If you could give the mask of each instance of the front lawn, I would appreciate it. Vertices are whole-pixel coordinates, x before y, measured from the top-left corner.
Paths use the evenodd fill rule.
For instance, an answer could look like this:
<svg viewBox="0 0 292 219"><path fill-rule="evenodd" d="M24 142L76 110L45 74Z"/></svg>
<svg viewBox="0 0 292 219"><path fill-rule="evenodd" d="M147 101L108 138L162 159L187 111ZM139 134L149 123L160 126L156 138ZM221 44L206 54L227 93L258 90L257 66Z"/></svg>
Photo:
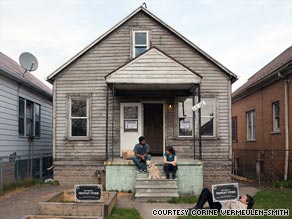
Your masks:
<svg viewBox="0 0 292 219"><path fill-rule="evenodd" d="M266 217L254 216L243 217L221 216L211 217L209 218L220 219L227 218L232 219L236 219L240 218L245 219L253 219L257 218L261 219L266 218L272 218L270 219L279 218L283 219L286 218L291 218L292 210L292 190L290 189L264 189L260 191L254 196L254 199L255 203L253 209L262 209L266 210L271 209L289 209L289 215L291 216L284 217L278 216L280 217L272 216L264 216ZM192 218L201 219L205 219L208 217L204 216L186 216L184 217L179 217L179 219L194 219Z"/></svg>
<svg viewBox="0 0 292 219"><path fill-rule="evenodd" d="M136 219L140 219L140 215L138 211L136 209L132 208L117 208L115 207L112 212L110 216L105 217L105 219Z"/></svg>

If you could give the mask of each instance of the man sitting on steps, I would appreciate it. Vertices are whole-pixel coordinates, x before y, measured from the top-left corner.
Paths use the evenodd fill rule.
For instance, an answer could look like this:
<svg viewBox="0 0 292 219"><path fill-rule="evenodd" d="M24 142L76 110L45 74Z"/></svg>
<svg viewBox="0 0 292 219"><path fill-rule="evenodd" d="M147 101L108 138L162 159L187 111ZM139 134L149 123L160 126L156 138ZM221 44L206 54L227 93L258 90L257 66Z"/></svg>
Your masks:
<svg viewBox="0 0 292 219"><path fill-rule="evenodd" d="M135 156L134 154L133 158L132 158L134 162L138 168L140 172L147 172L147 167L146 160L150 160L151 158L150 154L148 154L150 151L149 145L146 142L145 137L141 136L140 138L139 136L139 143L135 145L134 150Z"/></svg>

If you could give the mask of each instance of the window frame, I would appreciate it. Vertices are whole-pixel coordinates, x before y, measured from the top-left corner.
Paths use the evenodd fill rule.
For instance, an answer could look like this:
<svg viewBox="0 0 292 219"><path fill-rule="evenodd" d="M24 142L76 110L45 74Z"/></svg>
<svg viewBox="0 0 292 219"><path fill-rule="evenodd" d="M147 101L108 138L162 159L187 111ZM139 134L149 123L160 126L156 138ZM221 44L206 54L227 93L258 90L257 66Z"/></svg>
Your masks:
<svg viewBox="0 0 292 219"><path fill-rule="evenodd" d="M272 103L273 123L273 132L280 132L280 105L279 101L276 101ZM276 118L275 111L276 113L275 106L278 105L278 114L277 119L278 117L277 122L278 120L277 126L279 127L276 127Z"/></svg>
<svg viewBox="0 0 292 219"><path fill-rule="evenodd" d="M26 117L26 113L25 109L26 103L25 98L19 97L18 100L18 136L21 137L26 137L26 121L25 123ZM24 101L23 102L23 116L20 116L20 100ZM23 126L22 135L20 132L20 119L23 119Z"/></svg>
<svg viewBox="0 0 292 219"><path fill-rule="evenodd" d="M68 119L69 119L68 126L68 139L71 140L89 140L90 138L90 101L90 97L86 95L77 96L73 95L75 96L69 96L69 107L68 114L69 112ZM79 100L77 99L82 100L86 99L86 117L73 117L71 116L72 110L71 112L72 108L71 107L72 99ZM86 136L72 136L72 119L85 119L85 118L87 119L86 124Z"/></svg>
<svg viewBox="0 0 292 219"><path fill-rule="evenodd" d="M213 121L213 135L202 135L200 136L207 139L211 139L216 137L217 135L216 128L217 124L216 119L217 121L217 116L216 109L217 101L215 96L204 96L206 97L201 97L201 101L205 100L206 99L212 99L213 101L213 109L214 115L212 116L202 116L202 114L201 113L201 118L214 118ZM180 127L179 120L181 117L179 117L179 108L180 98L178 98L177 111L177 136L180 138L193 138L194 136L194 131L192 128L192 135L186 136L184 136L180 135L179 131ZM196 128L195 132L198 128L198 115L196 112L196 116L195 120L196 124ZM193 115L192 113L191 121L193 122ZM187 97L187 99L191 99L192 101L192 97Z"/></svg>
<svg viewBox="0 0 292 219"><path fill-rule="evenodd" d="M238 120L237 116L233 116L232 119L232 142L237 143L238 141Z"/></svg>
<svg viewBox="0 0 292 219"><path fill-rule="evenodd" d="M147 30L137 30L133 31L132 39L133 43L133 47L132 48L133 52L132 53L132 57L134 58L140 55L140 54L136 56L136 47L146 47L146 50L145 51L149 49L149 31ZM136 44L135 41L136 41L135 38L136 33L146 33L146 44Z"/></svg>
<svg viewBox="0 0 292 219"><path fill-rule="evenodd" d="M213 135L201 135L202 137L207 138L212 138L216 137L216 115L217 117L216 112L216 106L217 100L216 102L216 97L208 96L204 97L201 97L201 101L203 101L205 99L212 99L213 101L213 109L214 115L212 116L202 116L202 115L201 113L201 118L214 118L213 121ZM202 109L204 107L203 105Z"/></svg>
<svg viewBox="0 0 292 219"><path fill-rule="evenodd" d="M178 126L177 133L179 138L190 138L194 137L193 122L193 112L191 117L185 117L187 118L191 118L192 126L192 135L180 135L180 118L183 118L181 117L180 117L179 113L179 109L180 109L179 105L181 101L180 102L180 98L178 98L178 102L177 106L178 104L177 110L178 108L177 113L177 128ZM185 99L191 99L192 101L192 97L188 97Z"/></svg>
<svg viewBox="0 0 292 219"><path fill-rule="evenodd" d="M41 105L37 103L34 103L34 136L36 137L40 137L41 135ZM39 124L39 135L36 135L36 127L37 129L36 122L37 122L36 119L36 108L37 104L39 107L39 122L38 120Z"/></svg>
<svg viewBox="0 0 292 219"><path fill-rule="evenodd" d="M22 137L24 138L29 137L40 138L41 136L41 104L35 102L20 96L18 98L18 137ZM32 109L33 113L32 118L32 135L27 135L27 119L26 107L28 102L30 102L32 105ZM35 135L36 131L36 124L35 126L36 120L36 114L35 116L36 110L36 105L40 106L39 107L39 135ZM20 116L20 100L23 100L23 117ZM20 134L20 127L19 125L20 119L23 119L23 134Z"/></svg>
<svg viewBox="0 0 292 219"><path fill-rule="evenodd" d="M247 135L246 137L247 141L256 141L256 112L255 110L251 110L246 112L246 116L247 120L246 119L247 125ZM252 134L253 135L249 136L249 116L250 114L253 115L253 120L252 118L250 127L252 128L251 132Z"/></svg>

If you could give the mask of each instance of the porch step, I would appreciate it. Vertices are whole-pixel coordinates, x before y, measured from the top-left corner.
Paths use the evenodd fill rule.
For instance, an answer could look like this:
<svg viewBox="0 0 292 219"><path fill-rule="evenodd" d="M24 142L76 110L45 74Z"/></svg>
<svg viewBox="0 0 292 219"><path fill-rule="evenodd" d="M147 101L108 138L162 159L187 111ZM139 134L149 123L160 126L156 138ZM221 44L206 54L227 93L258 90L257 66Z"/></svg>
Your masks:
<svg viewBox="0 0 292 219"><path fill-rule="evenodd" d="M135 200L139 202L166 202L171 199L174 198L178 198L179 196L177 192L167 192L163 193L151 192L144 192L146 193L141 193L135 194Z"/></svg>
<svg viewBox="0 0 292 219"><path fill-rule="evenodd" d="M179 197L177 179L148 179L148 174L144 173L137 173L135 188L135 199L136 201L145 202L165 202L170 199L172 198Z"/></svg>

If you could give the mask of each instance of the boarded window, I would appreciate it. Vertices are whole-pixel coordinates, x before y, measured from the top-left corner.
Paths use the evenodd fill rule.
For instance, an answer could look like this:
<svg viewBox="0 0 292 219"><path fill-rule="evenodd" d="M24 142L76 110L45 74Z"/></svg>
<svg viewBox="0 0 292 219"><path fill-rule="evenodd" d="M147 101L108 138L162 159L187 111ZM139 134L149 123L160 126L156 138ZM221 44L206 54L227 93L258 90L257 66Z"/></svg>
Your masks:
<svg viewBox="0 0 292 219"><path fill-rule="evenodd" d="M273 110L273 131L280 131L280 111L279 113L280 109L279 102L280 101L275 102L272 104Z"/></svg>
<svg viewBox="0 0 292 219"><path fill-rule="evenodd" d="M255 114L255 110L253 110L248 112L247 113L247 140L256 140L256 132L255 128L256 128Z"/></svg>
<svg viewBox="0 0 292 219"><path fill-rule="evenodd" d="M87 137L88 135L88 123L89 125L88 118L88 98L86 97L71 97L70 102L70 136L75 137L73 136Z"/></svg>
<svg viewBox="0 0 292 219"><path fill-rule="evenodd" d="M148 48L148 32L146 31L134 31L133 34L133 57L135 57L146 51Z"/></svg>

